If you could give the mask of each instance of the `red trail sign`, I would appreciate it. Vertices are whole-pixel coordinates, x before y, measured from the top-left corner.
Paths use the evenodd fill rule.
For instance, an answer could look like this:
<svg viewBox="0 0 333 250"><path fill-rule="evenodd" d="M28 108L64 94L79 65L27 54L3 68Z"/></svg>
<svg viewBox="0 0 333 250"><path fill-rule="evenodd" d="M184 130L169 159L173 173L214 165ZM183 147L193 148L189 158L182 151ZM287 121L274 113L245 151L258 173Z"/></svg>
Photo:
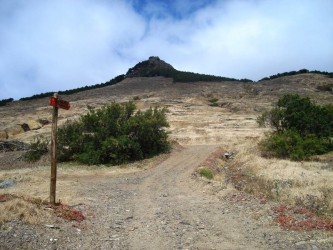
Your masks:
<svg viewBox="0 0 333 250"><path fill-rule="evenodd" d="M62 109L69 110L70 108L70 103L67 101L59 99L55 97L50 97L50 105L54 107L57 107Z"/></svg>

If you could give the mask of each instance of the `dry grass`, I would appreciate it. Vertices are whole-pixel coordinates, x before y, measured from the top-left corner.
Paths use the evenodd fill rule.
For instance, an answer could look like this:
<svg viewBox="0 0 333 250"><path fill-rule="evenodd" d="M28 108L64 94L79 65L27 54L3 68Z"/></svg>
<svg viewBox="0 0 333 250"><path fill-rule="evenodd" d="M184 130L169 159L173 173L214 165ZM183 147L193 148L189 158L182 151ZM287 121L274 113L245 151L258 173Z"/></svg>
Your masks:
<svg viewBox="0 0 333 250"><path fill-rule="evenodd" d="M245 140L242 144L238 144L235 148L237 152L237 156L235 160L227 164L226 169L230 179L232 177L238 188L258 195L264 195L279 202L291 205L301 205L319 214L332 217L333 215L333 171L327 170L327 163L319 162L293 162L288 160L272 159L267 159L260 156L260 153L256 145L260 138L254 138L251 140Z"/></svg>
<svg viewBox="0 0 333 250"><path fill-rule="evenodd" d="M223 157L223 152L231 151L236 152L235 159L226 161L223 158L218 164L202 163L201 166L207 167L213 171L214 175L214 181L220 180L223 184L228 183L232 183L237 189L246 191L253 194L265 197L286 204L294 206L303 206L323 216L333 217L333 174L331 162L323 161L294 162L289 160L273 159L268 159L262 157L257 145L259 141L263 138L267 129L259 129L255 121L255 116L250 114L211 113L207 112L209 117L200 125L200 121L197 117L191 118L191 113L181 117L182 121L178 116L175 124L177 125L183 122L179 128L175 128L177 138L188 144L200 143L207 144L218 144L222 146L220 156L215 155L215 157ZM190 124L191 119L196 120L196 127ZM195 130L199 128L203 129L204 133L200 134ZM187 121L188 127L184 126ZM182 138L186 136L191 139Z"/></svg>
<svg viewBox="0 0 333 250"><path fill-rule="evenodd" d="M0 202L0 224L1 224L7 221L17 220L21 220L26 223L32 224L45 223L52 223L53 220L52 213L48 210L41 209L39 205L26 201L19 198L14 199L9 201L4 202Z"/></svg>
<svg viewBox="0 0 333 250"><path fill-rule="evenodd" d="M138 163L136 164L129 164L129 168L121 167L91 166L84 166L63 164L59 164L58 168L57 183L57 199L66 204L76 204L82 202L82 197L78 193L80 189L80 185L89 182L96 182L100 179L104 179L110 176L115 176L122 174L138 171L143 163ZM0 189L0 195L9 192L14 195L21 196L27 195L46 201L49 199L50 178L50 165L41 167L29 169L20 169L8 171L0 171L0 180L9 179L13 180L15 182L15 186L5 189ZM148 160L146 165L149 166Z"/></svg>

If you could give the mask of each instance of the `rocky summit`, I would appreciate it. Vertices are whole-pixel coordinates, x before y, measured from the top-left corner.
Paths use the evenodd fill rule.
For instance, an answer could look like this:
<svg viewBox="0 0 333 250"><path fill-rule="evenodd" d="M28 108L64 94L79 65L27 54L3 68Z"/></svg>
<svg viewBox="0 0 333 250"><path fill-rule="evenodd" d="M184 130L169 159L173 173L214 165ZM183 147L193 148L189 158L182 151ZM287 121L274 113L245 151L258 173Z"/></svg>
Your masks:
<svg viewBox="0 0 333 250"><path fill-rule="evenodd" d="M148 60L143 61L135 65L134 67L130 68L126 74L126 77L142 77L155 76L160 75L160 72L170 71L174 71L175 69L169 64L159 58L160 57L154 56L150 56Z"/></svg>

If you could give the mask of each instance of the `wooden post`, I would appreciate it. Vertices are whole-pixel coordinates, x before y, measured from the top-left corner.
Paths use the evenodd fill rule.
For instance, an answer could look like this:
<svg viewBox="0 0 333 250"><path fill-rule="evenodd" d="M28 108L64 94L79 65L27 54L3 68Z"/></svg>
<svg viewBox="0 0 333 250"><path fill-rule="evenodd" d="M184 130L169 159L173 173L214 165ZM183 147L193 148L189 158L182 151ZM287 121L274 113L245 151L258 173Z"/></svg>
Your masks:
<svg viewBox="0 0 333 250"><path fill-rule="evenodd" d="M55 102L56 102L54 106L53 107L52 124L51 145L51 169L50 190L50 203L53 205L57 204L56 203L56 190L57 170L57 154L56 150L57 144L57 130L58 110L57 102L58 98L58 94L56 93L54 94Z"/></svg>

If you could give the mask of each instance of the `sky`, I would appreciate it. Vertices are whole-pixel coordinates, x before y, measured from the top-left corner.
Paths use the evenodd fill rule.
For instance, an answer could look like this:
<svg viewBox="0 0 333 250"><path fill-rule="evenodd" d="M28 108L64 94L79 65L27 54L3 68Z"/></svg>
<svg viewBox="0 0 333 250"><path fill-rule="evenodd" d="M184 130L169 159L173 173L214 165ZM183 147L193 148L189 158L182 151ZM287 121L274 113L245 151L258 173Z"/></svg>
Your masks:
<svg viewBox="0 0 333 250"><path fill-rule="evenodd" d="M316 70L333 72L333 0L327 0L0 0L0 99L12 98L16 99L42 93L69 89L106 82L118 75L123 74L137 63L147 59L151 56L157 56L179 70L237 78L248 78L256 81L264 77L279 73L302 69Z"/></svg>

